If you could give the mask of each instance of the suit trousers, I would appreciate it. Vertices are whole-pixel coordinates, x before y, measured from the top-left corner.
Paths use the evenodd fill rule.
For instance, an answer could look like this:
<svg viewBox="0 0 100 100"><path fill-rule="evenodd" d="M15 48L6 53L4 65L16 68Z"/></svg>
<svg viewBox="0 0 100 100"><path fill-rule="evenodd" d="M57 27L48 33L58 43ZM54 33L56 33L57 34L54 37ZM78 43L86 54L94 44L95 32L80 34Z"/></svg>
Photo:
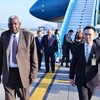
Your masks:
<svg viewBox="0 0 100 100"><path fill-rule="evenodd" d="M49 72L49 68L50 70L49 65L49 61L51 64L51 70L52 72L55 71L55 57L53 53L49 52L45 52L45 60L46 72ZM50 60L51 60L51 61L50 62Z"/></svg>
<svg viewBox="0 0 100 100"><path fill-rule="evenodd" d="M61 62L61 66L63 66L63 62L65 62L65 57L66 59L66 68L68 66L69 58L69 49L65 50L64 48L62 51L63 54Z"/></svg>
<svg viewBox="0 0 100 100"><path fill-rule="evenodd" d="M5 93L5 100L15 100L16 96L17 95L20 99L21 100L30 100L29 90L29 86L25 88L23 88L20 77L18 68L9 68L9 74L8 81L6 85L4 85Z"/></svg>
<svg viewBox="0 0 100 100"><path fill-rule="evenodd" d="M43 54L39 51L37 52L38 58L38 69L41 69L41 65L42 59Z"/></svg>
<svg viewBox="0 0 100 100"><path fill-rule="evenodd" d="M90 100L91 99L93 94L94 94L96 87L89 88L86 86L77 86L79 96L79 100Z"/></svg>

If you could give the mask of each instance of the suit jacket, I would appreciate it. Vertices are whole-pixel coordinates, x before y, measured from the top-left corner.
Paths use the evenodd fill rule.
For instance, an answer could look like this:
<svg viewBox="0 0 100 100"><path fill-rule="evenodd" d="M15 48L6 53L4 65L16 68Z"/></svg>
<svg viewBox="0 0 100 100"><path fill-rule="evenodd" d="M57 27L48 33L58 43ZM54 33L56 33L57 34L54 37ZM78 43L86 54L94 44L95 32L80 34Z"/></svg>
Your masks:
<svg viewBox="0 0 100 100"><path fill-rule="evenodd" d="M73 45L73 41L69 39L69 35L67 34L65 34L63 40L62 49L66 49L64 50L68 49L69 44L70 45Z"/></svg>
<svg viewBox="0 0 100 100"><path fill-rule="evenodd" d="M100 81L100 37L96 37L98 38L94 39L94 43L96 43L96 47L97 55L98 63L98 67L99 79L99 83Z"/></svg>
<svg viewBox="0 0 100 100"><path fill-rule="evenodd" d="M37 52L41 52L40 51L42 47L42 36L41 39L41 43L39 42L38 37L39 36L35 37L36 42Z"/></svg>
<svg viewBox="0 0 100 100"><path fill-rule="evenodd" d="M38 63L37 60L37 54L35 40L33 34L24 30L21 30L20 28L20 36L18 46L18 52L16 56L19 70L20 77L22 82L23 87L27 87L29 84L29 80L35 81L33 80L36 78L37 74ZM9 30L6 31L1 34L0 41L0 75L2 75L3 83L5 86L8 80L9 72L10 53L10 46L11 46L10 44L11 34Z"/></svg>
<svg viewBox="0 0 100 100"><path fill-rule="evenodd" d="M75 79L75 84L78 85L84 85L84 82L88 87L92 87L90 86L94 87L98 85L98 65L96 62L96 66L92 66L91 64L91 60L93 57L94 54L96 56L96 60L98 60L97 56L96 45L97 44L93 43L90 54L87 64L86 62L84 50L84 43L81 44L77 45L74 50L73 56L70 68L70 73L69 78L71 79ZM75 76L76 74L76 78Z"/></svg>
<svg viewBox="0 0 100 100"><path fill-rule="evenodd" d="M44 49L45 54L46 53L49 52L53 54L58 51L58 48L57 39L55 35L52 35L49 41L48 40L48 35L44 35L42 41L42 46Z"/></svg>

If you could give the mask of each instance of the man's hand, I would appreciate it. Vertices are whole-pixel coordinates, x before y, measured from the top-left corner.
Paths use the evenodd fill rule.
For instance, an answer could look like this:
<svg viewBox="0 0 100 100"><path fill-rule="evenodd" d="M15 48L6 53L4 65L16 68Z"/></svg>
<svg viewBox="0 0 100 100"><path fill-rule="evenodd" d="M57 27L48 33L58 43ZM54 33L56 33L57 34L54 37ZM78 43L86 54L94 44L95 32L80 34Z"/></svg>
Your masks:
<svg viewBox="0 0 100 100"><path fill-rule="evenodd" d="M32 84L33 83L35 79L29 79L29 84Z"/></svg>
<svg viewBox="0 0 100 100"><path fill-rule="evenodd" d="M41 54L43 54L43 50L40 50Z"/></svg>
<svg viewBox="0 0 100 100"><path fill-rule="evenodd" d="M100 91L100 83L99 81L98 87L98 91Z"/></svg>
<svg viewBox="0 0 100 100"><path fill-rule="evenodd" d="M75 82L74 79L70 79L70 84L73 86L75 86Z"/></svg>

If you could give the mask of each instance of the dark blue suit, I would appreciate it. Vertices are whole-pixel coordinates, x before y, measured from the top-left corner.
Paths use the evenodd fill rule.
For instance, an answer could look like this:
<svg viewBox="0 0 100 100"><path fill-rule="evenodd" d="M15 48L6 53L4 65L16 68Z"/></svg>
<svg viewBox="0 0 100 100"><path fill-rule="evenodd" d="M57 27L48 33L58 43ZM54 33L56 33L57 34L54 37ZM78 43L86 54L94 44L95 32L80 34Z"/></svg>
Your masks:
<svg viewBox="0 0 100 100"><path fill-rule="evenodd" d="M68 64L70 60L69 55L69 53L70 49L72 54L73 52L73 42L71 38L70 39L70 35L66 34L65 35L63 39L62 50L63 56L62 57L61 66L63 66L64 59L66 58L66 67L70 66Z"/></svg>
<svg viewBox="0 0 100 100"><path fill-rule="evenodd" d="M91 60L93 59L93 55L97 56L96 57L95 57L98 62L98 58L97 54L98 55L97 47L95 43L93 43L90 54L87 64L86 61L84 51L85 45L84 47L84 43L82 44L80 44L76 46L73 53L73 57L71 62L70 71L69 78L71 79L75 79L75 83L78 89L79 95L80 100L86 100L90 100L95 90L95 88L98 84L98 64L97 64L94 66L91 65ZM88 99L87 98L88 96Z"/></svg>
<svg viewBox="0 0 100 100"><path fill-rule="evenodd" d="M38 60L38 69L42 69L41 68L42 57L43 55L40 51L42 47L42 43L41 45L42 41L42 37L40 42L39 40L38 37L38 36L36 38L35 36L37 50Z"/></svg>
<svg viewBox="0 0 100 100"><path fill-rule="evenodd" d="M54 72L55 70L55 52L59 51L58 50L58 48L57 39L55 35L52 35L50 39L48 41L48 35L44 35L42 41L42 45L44 49L45 59L46 72L49 72L49 58L51 58L51 71Z"/></svg>

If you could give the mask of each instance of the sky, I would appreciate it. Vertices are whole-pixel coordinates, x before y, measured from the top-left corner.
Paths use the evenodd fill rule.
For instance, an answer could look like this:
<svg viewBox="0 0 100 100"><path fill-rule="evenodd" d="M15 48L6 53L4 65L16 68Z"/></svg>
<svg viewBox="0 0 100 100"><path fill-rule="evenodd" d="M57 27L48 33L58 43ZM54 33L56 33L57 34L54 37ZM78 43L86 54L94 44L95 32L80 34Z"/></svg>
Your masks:
<svg viewBox="0 0 100 100"><path fill-rule="evenodd" d="M29 13L29 10L31 7L37 0L0 0L0 23L2 23L7 24L8 22L8 20L9 16L13 15L17 15L19 17L21 24L21 26L26 27L36 27L36 28L43 25L48 24L52 25L56 27L57 24L55 23L44 21L37 18L33 16Z"/></svg>

